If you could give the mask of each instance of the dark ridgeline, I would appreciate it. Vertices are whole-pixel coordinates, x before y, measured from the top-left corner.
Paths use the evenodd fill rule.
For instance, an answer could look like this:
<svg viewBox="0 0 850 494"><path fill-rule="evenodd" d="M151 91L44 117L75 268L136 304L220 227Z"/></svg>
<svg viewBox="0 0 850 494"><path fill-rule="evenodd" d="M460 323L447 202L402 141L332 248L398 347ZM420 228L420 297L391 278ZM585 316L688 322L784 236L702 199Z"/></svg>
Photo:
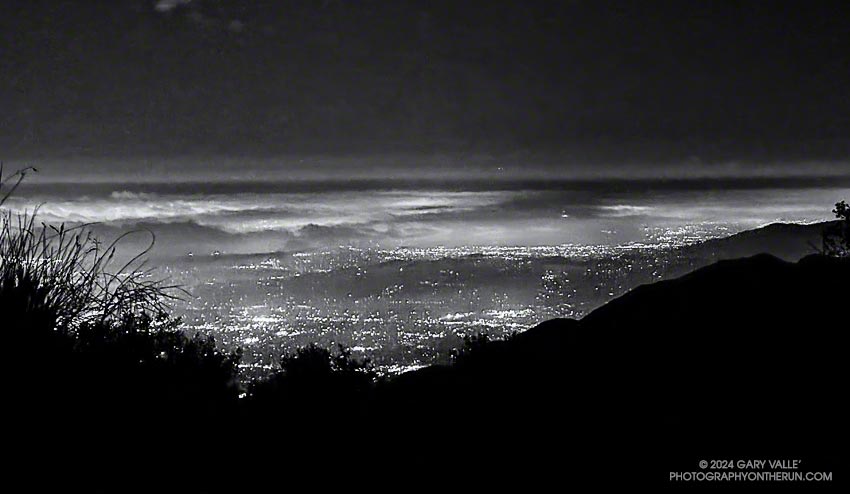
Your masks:
<svg viewBox="0 0 850 494"><path fill-rule="evenodd" d="M793 263L766 254L719 262L676 279L640 286L580 320L552 320L502 342L473 337L455 356L453 366L434 366L376 383L369 364L354 361L347 352L308 347L281 361L281 371L249 387L246 399L238 400L237 356L217 352L213 341L184 336L166 316L128 315L86 320L72 328L64 324L53 295L69 287L50 286L19 267L5 247L0 292L6 385L5 450L15 453L8 465L36 489L49 484L61 489L118 490L144 489L202 491L283 486L304 481L407 486L521 486L525 488L599 484L668 486L668 471L693 471L698 459L802 457L809 468L845 472L847 435L846 369L848 342L847 281L850 277L846 208L839 202L835 212L841 219L824 229L825 245L840 246Z"/></svg>
<svg viewBox="0 0 850 494"><path fill-rule="evenodd" d="M850 260L811 255L797 263L788 263L766 254L749 258L720 262L680 278L639 287L579 320L551 320L506 342L480 345L480 353L461 360L455 368L429 369L399 377L391 386L389 395L405 404L404 424L414 415L425 439L446 427L458 438L451 449L435 448L433 455L459 462L503 463L529 475L568 474L566 482L666 485L668 471L695 471L698 459L802 456L814 464L840 467L847 439L846 354L848 341L847 282L850 277Z"/></svg>

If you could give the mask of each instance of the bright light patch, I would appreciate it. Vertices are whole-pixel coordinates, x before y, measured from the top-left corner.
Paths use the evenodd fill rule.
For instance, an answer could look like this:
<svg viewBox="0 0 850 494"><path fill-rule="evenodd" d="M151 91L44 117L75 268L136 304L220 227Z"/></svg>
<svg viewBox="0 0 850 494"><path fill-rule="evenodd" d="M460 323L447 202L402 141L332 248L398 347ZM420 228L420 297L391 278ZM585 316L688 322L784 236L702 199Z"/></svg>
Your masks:
<svg viewBox="0 0 850 494"><path fill-rule="evenodd" d="M180 6L189 4L193 0L158 0L154 6L154 9L158 12L169 12Z"/></svg>

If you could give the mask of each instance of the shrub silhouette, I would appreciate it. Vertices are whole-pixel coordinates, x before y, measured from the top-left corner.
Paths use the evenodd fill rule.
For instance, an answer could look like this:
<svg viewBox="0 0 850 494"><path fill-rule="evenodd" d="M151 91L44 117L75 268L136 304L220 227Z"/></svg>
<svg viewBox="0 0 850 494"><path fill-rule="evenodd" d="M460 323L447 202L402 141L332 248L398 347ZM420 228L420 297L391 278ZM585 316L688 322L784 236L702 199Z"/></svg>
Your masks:
<svg viewBox="0 0 850 494"><path fill-rule="evenodd" d="M456 349L451 352L451 358L453 366L461 369L469 367L484 367L490 365L499 359L504 358L506 352L510 347L510 342L514 340L516 333L512 333L508 335L503 339L497 339L492 337L487 333L479 333L479 334L463 336L463 344L460 348Z"/></svg>
<svg viewBox="0 0 850 494"><path fill-rule="evenodd" d="M839 201L835 206L833 212L839 221L836 223L825 228L823 235L823 243L822 250L825 255L836 257L850 257L850 206L844 201Z"/></svg>
<svg viewBox="0 0 850 494"><path fill-rule="evenodd" d="M238 369L239 353L219 352L212 338L188 335L178 329L179 320L166 316L167 303L176 288L152 277L144 262L145 251L113 269L117 241L104 247L85 227L73 228L38 224L34 213L17 215L5 209L0 212L0 327L5 351L0 366L5 378L4 394L12 401L6 411L7 445L12 449L43 460L38 466L45 471L62 468L73 472L73 478L84 484L120 466L137 469L143 459L166 456L160 442L169 442L172 451L186 451L184 458L196 454L220 438L210 433L211 428L234 417L239 395ZM0 168L0 206L5 205L25 173L4 177ZM78 454L82 444L87 448L87 455ZM38 448L48 448L49 458Z"/></svg>
<svg viewBox="0 0 850 494"><path fill-rule="evenodd" d="M257 413L314 418L362 416L375 387L376 374L370 363L357 361L346 348L333 352L311 345L281 359L279 372L251 386L248 399L240 401L238 365L241 354L218 351L212 338L189 335L179 330L180 321L167 315L166 308L175 288L153 278L143 262L147 249L113 270L117 241L104 246L84 227L71 228L38 224L36 214L17 214L0 210L0 322L7 351L2 363L7 395L16 397L6 423L14 425L8 438L11 449L39 454L38 445L46 445L57 462L39 465L45 469L66 468L81 483L90 483L84 473L90 472L95 484L109 471L139 473L139 465L158 457L159 478L170 468L181 469L187 464L203 465L225 461L223 452L237 446L239 439L215 433L221 426L252 421ZM0 170L0 206L4 205L27 172L4 178ZM323 446L315 437L305 437L305 445ZM83 443L93 453L79 456L77 449ZM300 433L287 428L280 433Z"/></svg>
<svg viewBox="0 0 850 494"><path fill-rule="evenodd" d="M121 397L127 389L131 394L125 398L134 402L133 407L157 405L164 407L193 407L205 410L234 404L238 394L238 363L241 357L239 352L230 353L217 350L213 337L189 336L177 329L179 321L162 313L155 317L145 313L139 315L127 314L118 322L104 322L86 323L77 330L73 342L74 358L84 366L84 372L90 368L96 373L109 372L107 377L90 376L91 381L105 384L107 389L94 390L101 396Z"/></svg>
<svg viewBox="0 0 850 494"><path fill-rule="evenodd" d="M266 379L254 383L249 392L249 401L252 408L280 415L319 418L362 413L374 388L377 375L369 361L359 361L353 358L349 350L340 345L336 354L324 348L311 344L281 358L279 370Z"/></svg>

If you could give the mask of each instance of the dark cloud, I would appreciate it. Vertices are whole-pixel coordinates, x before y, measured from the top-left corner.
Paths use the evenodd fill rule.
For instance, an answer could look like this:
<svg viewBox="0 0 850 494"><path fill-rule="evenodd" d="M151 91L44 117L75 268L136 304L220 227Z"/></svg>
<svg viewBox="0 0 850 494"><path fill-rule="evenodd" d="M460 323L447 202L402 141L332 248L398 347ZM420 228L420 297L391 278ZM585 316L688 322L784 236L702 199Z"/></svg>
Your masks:
<svg viewBox="0 0 850 494"><path fill-rule="evenodd" d="M155 158L188 155L269 157L294 154L469 153L557 155L578 162L668 162L696 168L711 163L846 159L850 153L850 75L848 9L846 2L518 2L496 1L434 2L411 0L388 2L255 2L228 0L137 2L28 2L1 6L0 70L7 75L0 83L0 145L9 158L118 156Z"/></svg>

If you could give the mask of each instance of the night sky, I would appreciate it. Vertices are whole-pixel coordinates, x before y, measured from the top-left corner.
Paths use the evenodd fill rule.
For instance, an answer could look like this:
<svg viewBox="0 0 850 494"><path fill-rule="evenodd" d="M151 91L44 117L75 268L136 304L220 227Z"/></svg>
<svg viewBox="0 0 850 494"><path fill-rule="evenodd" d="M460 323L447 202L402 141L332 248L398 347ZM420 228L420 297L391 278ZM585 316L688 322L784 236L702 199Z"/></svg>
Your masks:
<svg viewBox="0 0 850 494"><path fill-rule="evenodd" d="M254 173L301 173L309 160L331 170L355 173L371 167L424 175L446 168L520 173L530 170L565 176L602 170L611 176L646 171L698 176L716 170L733 173L850 173L850 6L849 2L539 1L344 1L130 0L125 1L6 1L0 7L0 155L7 163L43 165L54 173L162 173L164 163L180 163L190 172L237 171L250 162Z"/></svg>

